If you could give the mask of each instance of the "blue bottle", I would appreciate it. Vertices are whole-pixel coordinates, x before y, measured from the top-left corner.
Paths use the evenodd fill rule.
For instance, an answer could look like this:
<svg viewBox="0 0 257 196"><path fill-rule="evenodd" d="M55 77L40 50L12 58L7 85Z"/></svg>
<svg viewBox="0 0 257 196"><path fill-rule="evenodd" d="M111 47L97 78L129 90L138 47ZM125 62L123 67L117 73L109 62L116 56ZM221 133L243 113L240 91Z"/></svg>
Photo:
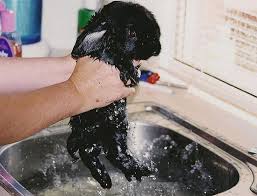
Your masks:
<svg viewBox="0 0 257 196"><path fill-rule="evenodd" d="M14 10L16 14L17 29L16 30L20 33L22 44L30 44L38 42L41 40L41 31L42 11L42 0L5 0L6 5L7 9Z"/></svg>

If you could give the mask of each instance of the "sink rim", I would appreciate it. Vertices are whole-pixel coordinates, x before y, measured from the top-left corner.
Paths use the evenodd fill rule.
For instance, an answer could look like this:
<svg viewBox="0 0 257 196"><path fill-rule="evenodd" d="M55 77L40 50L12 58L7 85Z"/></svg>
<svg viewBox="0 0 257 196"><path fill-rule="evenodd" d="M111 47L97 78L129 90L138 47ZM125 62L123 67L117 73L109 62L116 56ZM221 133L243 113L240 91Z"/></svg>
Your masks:
<svg viewBox="0 0 257 196"><path fill-rule="evenodd" d="M194 136L188 137L183 134L183 135L175 130L171 130L191 140L197 140L197 143L213 153L217 155L229 163L233 167L235 168L239 175L239 180L237 184L224 192L217 194L218 195L222 195L226 193L228 190L231 194L232 193L234 188L239 189L236 187L242 187L241 182L245 181L246 180L241 181L249 176L250 172L246 166L240 161L236 159L230 155L223 151L210 144L210 143L203 140L198 136L192 135ZM7 170L3 167L1 163L0 164L0 174L3 174L5 177L5 183L6 181L4 188L10 189L14 188L14 189L11 193L15 194L16 195L34 195L31 193L24 187L13 177L9 174ZM68 132L70 132L69 126L66 125L50 128L55 131L51 133L50 132L46 132L16 143L8 145L0 149L0 155L13 146L20 143L47 136L59 135L64 134ZM157 124L152 124L148 122L147 123L140 121L132 121L134 122L141 125L155 127L161 127ZM171 129L170 128L165 126L161 126L162 127L167 129Z"/></svg>
<svg viewBox="0 0 257 196"><path fill-rule="evenodd" d="M229 154L220 148L193 132L189 132L184 130L171 130L175 132L198 143L205 148L209 150L223 159L233 166L237 171L239 175L239 180L237 184L230 189L229 189L224 192L217 194L218 195L236 194L240 189L248 187L250 191L251 182L253 182L253 177L252 173L250 169L244 162ZM12 194L17 195L33 195L25 188L13 177L8 173L0 162L0 183L6 191ZM23 142L27 140L32 140L36 138L53 135L57 135L63 133L67 133L69 126L67 125L63 125L61 126L51 127L42 131L38 134L19 142L7 145L0 148L0 157L4 151L13 146L19 143ZM146 112L148 107L158 107L158 109L166 109L162 105L161 107L155 104L143 102L144 106ZM172 129L165 126L147 122L147 124L141 121L132 121L143 124L147 126L160 126L168 129ZM247 184L245 178L248 178L248 182ZM50 132L49 130L55 130Z"/></svg>

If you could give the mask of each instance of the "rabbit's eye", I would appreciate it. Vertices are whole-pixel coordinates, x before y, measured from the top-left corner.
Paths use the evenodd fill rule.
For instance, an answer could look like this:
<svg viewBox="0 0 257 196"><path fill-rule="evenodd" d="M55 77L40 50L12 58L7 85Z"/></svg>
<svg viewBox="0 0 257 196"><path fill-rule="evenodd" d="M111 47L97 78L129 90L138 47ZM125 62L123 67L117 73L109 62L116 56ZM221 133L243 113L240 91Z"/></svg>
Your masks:
<svg viewBox="0 0 257 196"><path fill-rule="evenodd" d="M135 31L131 31L131 30L127 33L129 33L129 36L133 38L136 37L136 32Z"/></svg>

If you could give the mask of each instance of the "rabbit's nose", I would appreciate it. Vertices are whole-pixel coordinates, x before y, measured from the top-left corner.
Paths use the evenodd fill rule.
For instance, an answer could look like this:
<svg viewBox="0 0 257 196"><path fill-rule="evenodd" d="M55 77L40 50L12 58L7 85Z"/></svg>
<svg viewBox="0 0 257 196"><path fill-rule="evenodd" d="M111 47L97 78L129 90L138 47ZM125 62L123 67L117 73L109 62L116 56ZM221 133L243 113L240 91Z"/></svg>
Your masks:
<svg viewBox="0 0 257 196"><path fill-rule="evenodd" d="M153 53L154 56L157 56L158 54L157 50L156 52L155 50Z"/></svg>
<svg viewBox="0 0 257 196"><path fill-rule="evenodd" d="M154 50L152 54L154 56L158 56L160 52L160 49L156 49L158 50Z"/></svg>
<svg viewBox="0 0 257 196"><path fill-rule="evenodd" d="M152 54L154 56L158 56L160 53L161 49L161 45L159 42L155 47L155 49Z"/></svg>

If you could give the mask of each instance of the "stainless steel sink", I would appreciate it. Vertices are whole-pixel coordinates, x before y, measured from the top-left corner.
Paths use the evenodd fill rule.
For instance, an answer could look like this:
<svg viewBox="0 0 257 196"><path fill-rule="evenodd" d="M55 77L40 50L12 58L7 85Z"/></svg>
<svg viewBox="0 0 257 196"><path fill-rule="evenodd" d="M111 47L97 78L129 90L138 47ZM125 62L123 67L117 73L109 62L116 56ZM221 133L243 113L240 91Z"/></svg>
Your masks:
<svg viewBox="0 0 257 196"><path fill-rule="evenodd" d="M1 183L8 192L17 195L70 195L74 196L79 195L188 195L214 195L216 194L225 195L229 194L234 195L238 194L240 189L249 189L253 180L253 176L251 171L245 163L219 148L206 139L194 133L196 126L185 121L177 115L162 108L151 104L142 103L129 105L129 115L131 122L131 129L128 142L131 153L143 163L147 165L153 170L153 174L149 177L144 178L141 183L133 182L126 182L122 174L117 170L102 156L101 159L105 164L111 175L114 184L112 189L107 191L100 188L98 184L92 179L89 171L81 162L73 163L69 157L66 150L66 140L70 131L69 126L64 125L48 128L37 135L21 142L3 147L0 152L0 177Z"/></svg>

